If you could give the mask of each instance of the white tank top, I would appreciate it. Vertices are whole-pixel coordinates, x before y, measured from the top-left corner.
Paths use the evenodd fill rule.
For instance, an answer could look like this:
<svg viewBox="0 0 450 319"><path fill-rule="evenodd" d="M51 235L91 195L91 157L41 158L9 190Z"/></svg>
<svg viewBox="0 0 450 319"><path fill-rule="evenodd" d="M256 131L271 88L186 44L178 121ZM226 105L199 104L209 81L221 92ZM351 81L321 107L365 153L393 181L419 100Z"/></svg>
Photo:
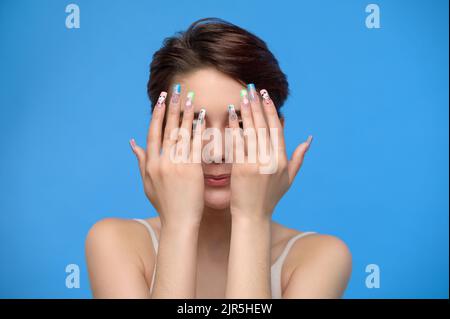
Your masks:
<svg viewBox="0 0 450 319"><path fill-rule="evenodd" d="M315 232L306 232L293 236L288 242L280 255L271 267L271 283L272 299L282 299L281 279L282 267L287 256L289 252L296 240L311 234L315 234ZM136 221L144 225L147 229L151 237L154 249L156 255L158 251L158 240L154 230L151 226L146 220L142 219L133 219ZM151 292L153 288L153 283L154 283L156 267L154 267L150 291Z"/></svg>

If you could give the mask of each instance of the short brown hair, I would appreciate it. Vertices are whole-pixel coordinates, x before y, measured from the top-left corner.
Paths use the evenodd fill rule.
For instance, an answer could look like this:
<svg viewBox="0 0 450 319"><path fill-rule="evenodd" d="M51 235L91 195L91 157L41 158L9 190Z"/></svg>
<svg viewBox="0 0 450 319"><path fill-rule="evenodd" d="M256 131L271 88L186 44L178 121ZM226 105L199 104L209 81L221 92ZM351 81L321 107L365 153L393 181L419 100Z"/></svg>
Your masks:
<svg viewBox="0 0 450 319"><path fill-rule="evenodd" d="M174 36L165 39L161 48L154 53L150 68L150 75L147 87L147 92L153 108L156 103L161 91L167 91L175 75L188 73L203 67L213 67L219 71L244 84L253 83L257 89L267 89L278 110L284 104L289 92L288 83L285 75L281 70L277 60L268 48L265 42L255 35L231 23L218 18L205 18L194 22L185 32L179 32Z"/></svg>

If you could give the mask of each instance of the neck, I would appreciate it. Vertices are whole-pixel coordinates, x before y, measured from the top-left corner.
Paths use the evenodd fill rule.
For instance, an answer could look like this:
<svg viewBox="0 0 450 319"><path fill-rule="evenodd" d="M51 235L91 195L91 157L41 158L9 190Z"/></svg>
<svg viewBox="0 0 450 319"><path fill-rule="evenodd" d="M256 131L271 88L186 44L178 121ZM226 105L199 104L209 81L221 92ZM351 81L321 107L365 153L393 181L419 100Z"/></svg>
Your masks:
<svg viewBox="0 0 450 319"><path fill-rule="evenodd" d="M228 258L228 254L230 245L231 233L231 216L229 208L222 210L216 210L205 207L199 231L198 246L199 253L207 253L213 258Z"/></svg>

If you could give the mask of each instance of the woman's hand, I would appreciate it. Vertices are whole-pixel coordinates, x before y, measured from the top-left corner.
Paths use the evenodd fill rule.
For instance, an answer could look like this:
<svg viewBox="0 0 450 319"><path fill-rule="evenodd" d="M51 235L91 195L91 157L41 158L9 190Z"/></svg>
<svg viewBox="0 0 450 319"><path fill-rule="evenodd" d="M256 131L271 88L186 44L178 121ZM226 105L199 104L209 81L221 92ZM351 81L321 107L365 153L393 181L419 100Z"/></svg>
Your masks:
<svg viewBox="0 0 450 319"><path fill-rule="evenodd" d="M287 159L282 125L278 116L276 108L266 90L261 90L262 102L253 85L249 85L249 91L241 90L241 113L246 144L245 163L233 163L231 178L231 212L233 217L270 218L275 207L278 202L291 185L303 161L304 156L309 147L312 140L311 136L297 147L290 161ZM239 128L237 118L233 114L234 110L230 108L229 124L230 128ZM254 131L254 138L250 137ZM252 150L255 156L251 156Z"/></svg>
<svg viewBox="0 0 450 319"><path fill-rule="evenodd" d="M165 100L167 96L167 92L162 92L154 108L147 138L147 150L137 146L133 138L130 142L132 148L137 157L146 195L159 214L163 225L199 225L202 217L203 207L204 178L200 162L194 162L192 154L192 142L200 137L205 127L205 111L201 110L193 136L191 139L194 116L193 92L188 93L184 107L182 121L180 127L180 106L181 102L179 85L175 88L167 112L167 118L163 137L162 135L163 123L166 107ZM179 154L183 146L188 146L184 151L184 161L175 161L175 151ZM179 139L179 131L183 131L183 139Z"/></svg>

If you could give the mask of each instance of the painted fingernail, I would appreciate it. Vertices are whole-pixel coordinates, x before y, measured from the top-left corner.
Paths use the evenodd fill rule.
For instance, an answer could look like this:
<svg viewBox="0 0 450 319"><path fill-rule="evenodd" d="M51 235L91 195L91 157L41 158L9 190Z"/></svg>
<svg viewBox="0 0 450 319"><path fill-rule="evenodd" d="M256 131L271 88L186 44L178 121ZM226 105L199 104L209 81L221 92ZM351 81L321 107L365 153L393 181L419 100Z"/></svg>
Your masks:
<svg viewBox="0 0 450 319"><path fill-rule="evenodd" d="M179 84L175 84L173 87L171 102L174 103L178 103L179 101L181 90L181 85Z"/></svg>
<svg viewBox="0 0 450 319"><path fill-rule="evenodd" d="M133 137L129 142L131 147L133 151L134 152L135 152L136 144L135 140L134 139Z"/></svg>
<svg viewBox="0 0 450 319"><path fill-rule="evenodd" d="M249 95L251 101L255 101L256 99L256 92L255 85L252 83L251 83L247 85L247 88Z"/></svg>
<svg viewBox="0 0 450 319"><path fill-rule="evenodd" d="M188 92L187 96L186 105L185 103L186 109L190 109L192 106L193 101L194 97L194 95L195 95L193 91L189 91L191 92Z"/></svg>
<svg viewBox="0 0 450 319"><path fill-rule="evenodd" d="M271 99L269 95L267 90L263 89L260 92L261 95L265 104L268 105L270 104L270 101Z"/></svg>
<svg viewBox="0 0 450 319"><path fill-rule="evenodd" d="M206 113L206 111L203 107L200 111L198 118L198 122L201 124L203 124Z"/></svg>
<svg viewBox="0 0 450 319"><path fill-rule="evenodd" d="M248 93L246 89L242 89L240 92L241 100L244 106L248 106L249 101L248 98Z"/></svg>
<svg viewBox="0 0 450 319"><path fill-rule="evenodd" d="M235 106L233 104L229 104L228 106L229 118L230 121L234 121L237 120L237 115L235 111Z"/></svg>
<svg viewBox="0 0 450 319"><path fill-rule="evenodd" d="M162 107L162 106L164 103L167 96L167 93L163 91L160 95L157 101L157 107Z"/></svg>

